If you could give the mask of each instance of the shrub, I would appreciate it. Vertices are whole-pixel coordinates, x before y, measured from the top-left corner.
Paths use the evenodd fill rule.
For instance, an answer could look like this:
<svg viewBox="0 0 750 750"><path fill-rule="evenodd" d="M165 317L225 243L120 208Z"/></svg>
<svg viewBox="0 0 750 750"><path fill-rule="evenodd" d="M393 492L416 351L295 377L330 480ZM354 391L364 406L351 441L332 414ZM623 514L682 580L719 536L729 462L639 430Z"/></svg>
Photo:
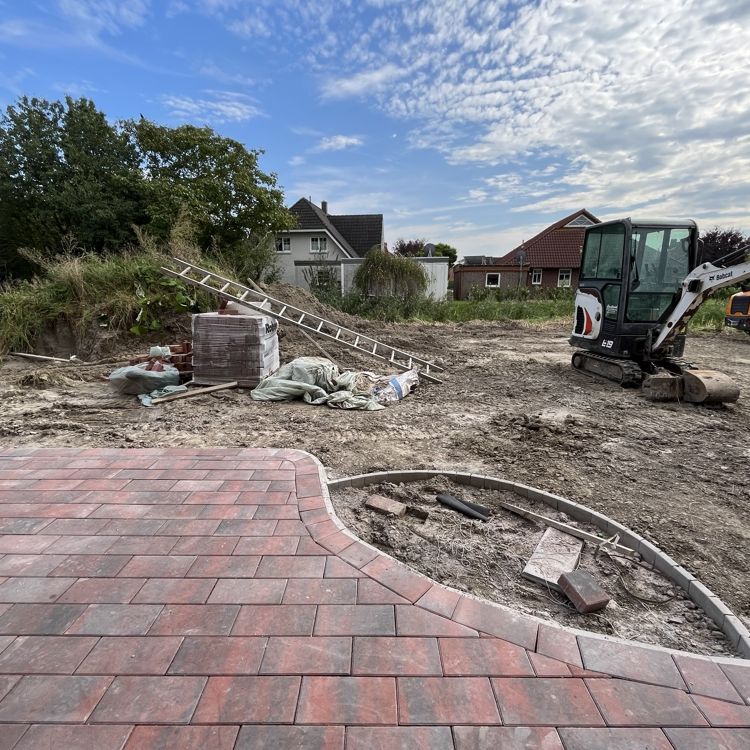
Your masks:
<svg viewBox="0 0 750 750"><path fill-rule="evenodd" d="M375 246L368 252L364 261L357 270L353 278L353 284L356 290L362 295L381 297L390 296L404 300L411 297L422 295L427 287L427 275L423 267L417 262L410 258L393 255Z"/></svg>

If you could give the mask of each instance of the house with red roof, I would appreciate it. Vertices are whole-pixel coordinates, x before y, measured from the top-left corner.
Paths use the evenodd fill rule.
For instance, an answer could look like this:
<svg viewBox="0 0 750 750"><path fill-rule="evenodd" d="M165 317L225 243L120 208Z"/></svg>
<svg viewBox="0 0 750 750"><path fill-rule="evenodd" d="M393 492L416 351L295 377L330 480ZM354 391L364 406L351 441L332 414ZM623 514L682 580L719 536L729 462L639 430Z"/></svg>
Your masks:
<svg viewBox="0 0 750 750"><path fill-rule="evenodd" d="M585 228L601 221L584 208L556 222L503 256L466 256L453 267L453 285L454 299L468 299L472 288L492 289L576 287L578 279Z"/></svg>

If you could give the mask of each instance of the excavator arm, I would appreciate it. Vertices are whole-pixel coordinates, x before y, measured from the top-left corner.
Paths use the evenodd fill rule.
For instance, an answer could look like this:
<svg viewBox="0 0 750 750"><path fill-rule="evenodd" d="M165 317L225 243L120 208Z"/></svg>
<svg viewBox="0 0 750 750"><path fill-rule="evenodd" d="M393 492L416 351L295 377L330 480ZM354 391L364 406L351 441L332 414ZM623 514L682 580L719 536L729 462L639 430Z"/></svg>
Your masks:
<svg viewBox="0 0 750 750"><path fill-rule="evenodd" d="M681 297L676 305L653 339L651 350L652 356L657 356L661 349L672 342L675 336L682 332L691 318L703 303L718 289L736 285L750 279L750 261L742 264L728 267L719 267L707 262L696 267L682 282Z"/></svg>

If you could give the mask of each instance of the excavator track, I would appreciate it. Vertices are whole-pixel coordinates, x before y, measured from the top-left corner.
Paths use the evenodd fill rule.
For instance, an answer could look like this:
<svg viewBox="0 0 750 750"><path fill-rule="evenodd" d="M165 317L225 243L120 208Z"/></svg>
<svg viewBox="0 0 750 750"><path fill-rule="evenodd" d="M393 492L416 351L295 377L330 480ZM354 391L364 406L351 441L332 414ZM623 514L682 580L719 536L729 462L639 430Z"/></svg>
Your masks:
<svg viewBox="0 0 750 750"><path fill-rule="evenodd" d="M582 351L576 351L572 357L572 366L576 369L618 383L624 387L639 387L645 375L639 365L631 360L617 359Z"/></svg>

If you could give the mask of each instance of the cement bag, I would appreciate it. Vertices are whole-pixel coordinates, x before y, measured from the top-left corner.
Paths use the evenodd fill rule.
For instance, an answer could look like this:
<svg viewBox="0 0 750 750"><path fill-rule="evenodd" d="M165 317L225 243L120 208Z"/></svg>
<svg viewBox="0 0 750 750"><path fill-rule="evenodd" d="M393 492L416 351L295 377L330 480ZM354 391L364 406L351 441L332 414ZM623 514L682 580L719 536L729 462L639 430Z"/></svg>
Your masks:
<svg viewBox="0 0 750 750"><path fill-rule="evenodd" d="M146 369L154 365L148 362L118 368L109 375L109 382L119 393L132 395L147 394L155 390L160 390L168 386L179 385L180 372L173 366L163 363L160 371Z"/></svg>
<svg viewBox="0 0 750 750"><path fill-rule="evenodd" d="M413 369L385 379L382 379L375 384L372 390L372 394L377 402L381 404L397 401L402 399L417 387L419 380L418 370Z"/></svg>

